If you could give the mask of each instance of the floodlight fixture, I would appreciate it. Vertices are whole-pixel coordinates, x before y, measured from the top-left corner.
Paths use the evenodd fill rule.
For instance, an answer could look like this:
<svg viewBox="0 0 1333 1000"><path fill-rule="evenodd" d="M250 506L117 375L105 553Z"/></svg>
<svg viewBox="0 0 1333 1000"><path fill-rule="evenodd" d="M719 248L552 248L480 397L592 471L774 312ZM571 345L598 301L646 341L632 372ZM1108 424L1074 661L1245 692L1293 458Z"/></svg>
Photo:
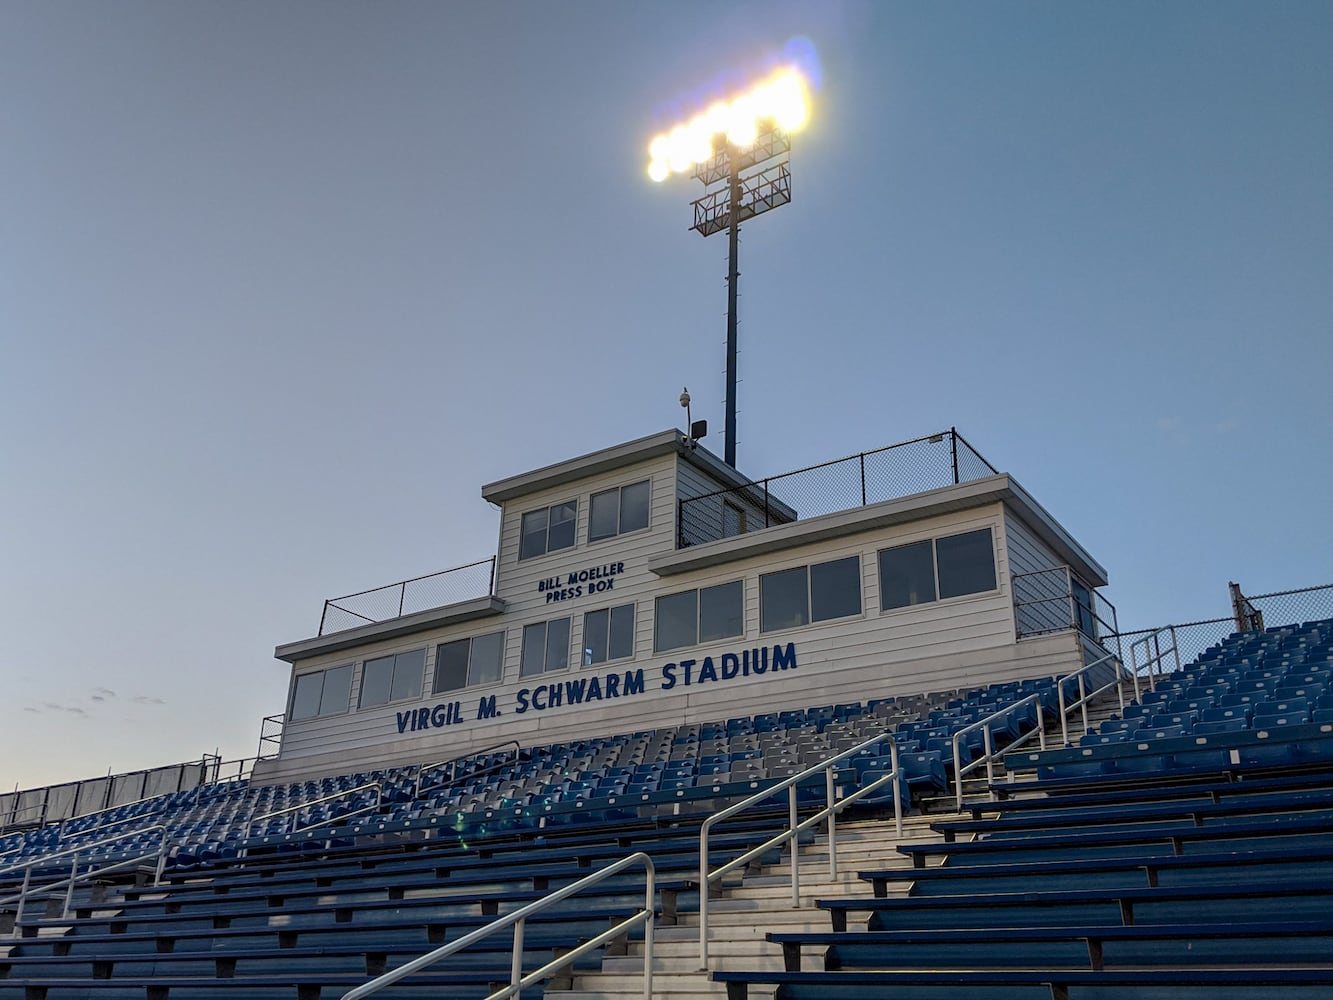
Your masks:
<svg viewBox="0 0 1333 1000"><path fill-rule="evenodd" d="M649 144L648 177L658 183L675 174L689 173L704 185L705 194L693 202L694 222L691 228L706 237L725 230L729 235L725 461L734 468L736 464L736 415L738 248L740 223L791 201L790 134L807 124L810 114L809 83L796 66L785 66L730 100L713 103L690 119L655 137Z"/></svg>

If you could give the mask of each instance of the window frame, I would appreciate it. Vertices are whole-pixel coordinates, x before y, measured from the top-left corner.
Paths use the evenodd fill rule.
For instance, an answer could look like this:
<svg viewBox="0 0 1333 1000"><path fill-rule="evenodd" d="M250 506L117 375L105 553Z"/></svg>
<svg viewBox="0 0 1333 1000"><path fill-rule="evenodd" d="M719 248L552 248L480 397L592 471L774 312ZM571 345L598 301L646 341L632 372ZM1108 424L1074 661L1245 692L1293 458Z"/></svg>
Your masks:
<svg viewBox="0 0 1333 1000"><path fill-rule="evenodd" d="M571 499L557 502L542 508L537 508L521 513L519 520L518 561L525 561L576 547L579 497L575 497ZM552 529L552 512L563 507L572 507L570 541L555 548L551 547L550 541ZM544 515L546 523L543 532L543 549L539 552L525 553L525 541L530 533L525 529L529 518L540 514Z"/></svg>
<svg viewBox="0 0 1333 1000"><path fill-rule="evenodd" d="M652 503L651 478L644 479L591 493L589 497L589 512L587 540L589 545L625 535L648 530L652 524ZM647 493L645 505L646 523L641 526L624 530L622 526L624 521L624 491L640 486L645 487ZM594 506L598 497L604 497L616 493L616 526L614 532L594 536Z"/></svg>
<svg viewBox="0 0 1333 1000"><path fill-rule="evenodd" d="M880 614L899 613L926 605L962 601L999 593L1001 588L998 559L996 555L994 526L988 525L983 527L954 532L881 548L876 551L876 572L880 595ZM994 581L989 589L973 591L941 597L940 572L938 545L939 540L951 539L986 531L990 540L991 575ZM914 603L885 607L886 589L884 585L884 569L883 558L886 553L919 546L929 544L931 570L933 575L934 597Z"/></svg>
<svg viewBox="0 0 1333 1000"><path fill-rule="evenodd" d="M746 632L745 609L745 581L743 577L717 584L689 589L656 597L654 603L653 644L654 653L664 653L722 641L726 639L744 638ZM733 587L739 587L739 631L732 634L724 634L703 638L704 602L703 595L706 591L717 591ZM693 641L664 647L659 644L660 634L659 625L661 618L659 611L661 601L681 597L688 594L694 594L694 626Z"/></svg>
<svg viewBox="0 0 1333 1000"><path fill-rule="evenodd" d="M362 662L360 684L358 688L356 702L358 711L376 708L389 704L400 703L422 699L425 682L425 657L428 647L416 647L416 648L364 658ZM365 684L370 665L388 659L393 660L388 679L388 695L385 700L369 704L364 703ZM393 693L399 664L399 658L415 653L421 653L420 673L415 693L394 697Z"/></svg>
<svg viewBox="0 0 1333 1000"><path fill-rule="evenodd" d="M767 634L794 628L803 628L828 622L841 621L865 615L865 602L862 554L858 552L826 560L789 567L760 575L760 634ZM844 614L820 617L815 617L815 606L814 593L811 582L813 570L818 567L831 566L838 563L848 563L855 562L855 577L859 607L854 611ZM803 570L805 603L804 608L804 620L795 624L766 625L766 606L764 596L764 584L766 579L790 574Z"/></svg>
<svg viewBox="0 0 1333 1000"><path fill-rule="evenodd" d="M351 713L351 681L355 666L354 660L349 662L302 673L294 674L289 697L287 717L291 722L301 722L336 715ZM324 711L323 704L328 673L345 669L348 673L347 694L343 705L340 709ZM295 718L297 690L302 681L316 676L320 677L320 695L316 711L312 714Z"/></svg>
<svg viewBox="0 0 1333 1000"><path fill-rule="evenodd" d="M620 660L633 658L635 645L637 618L636 603L631 601L617 606L593 609L584 613L580 661L580 666L587 667ZM606 633L604 641L607 656L601 659L592 659L587 639L589 634L588 621L591 616L606 612ZM629 631L630 650L626 653L615 654L612 650L611 642L616 612L628 609L630 614Z"/></svg>
<svg viewBox="0 0 1333 1000"><path fill-rule="evenodd" d="M431 679L431 695L441 695L489 684L502 683L504 678L504 660L506 648L506 629L494 631L438 643L436 647L436 657ZM445 647L457 645L461 643L468 643L467 661L465 667L463 685L456 687L440 688L437 683L441 661L441 655ZM489 680L479 680L474 677L474 654L476 641L488 639L495 636L500 636L498 676Z"/></svg>
<svg viewBox="0 0 1333 1000"><path fill-rule="evenodd" d="M569 670L571 665L570 650L572 643L572 614L526 624L521 635L519 678L532 677L539 677L549 673ZM553 668L547 666L550 652L550 624L565 622L565 661L563 666ZM530 630L542 627L542 661L540 670L529 670L525 669L527 663L528 637Z"/></svg>

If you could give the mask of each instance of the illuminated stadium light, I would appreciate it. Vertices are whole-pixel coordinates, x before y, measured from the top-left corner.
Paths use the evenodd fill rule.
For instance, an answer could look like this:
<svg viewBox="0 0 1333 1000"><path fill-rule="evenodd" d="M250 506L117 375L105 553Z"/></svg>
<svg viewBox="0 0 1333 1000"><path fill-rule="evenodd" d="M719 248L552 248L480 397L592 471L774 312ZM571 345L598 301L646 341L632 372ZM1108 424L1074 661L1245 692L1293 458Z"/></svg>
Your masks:
<svg viewBox="0 0 1333 1000"><path fill-rule="evenodd" d="M783 67L728 101L718 101L688 120L653 138L648 146L650 180L661 183L674 174L690 173L705 186L705 194L693 202L695 230L705 237L726 230L729 234L728 306L725 441L725 462L736 465L737 305L739 223L790 202L790 135L807 124L810 117L810 86L804 73L793 65Z"/></svg>

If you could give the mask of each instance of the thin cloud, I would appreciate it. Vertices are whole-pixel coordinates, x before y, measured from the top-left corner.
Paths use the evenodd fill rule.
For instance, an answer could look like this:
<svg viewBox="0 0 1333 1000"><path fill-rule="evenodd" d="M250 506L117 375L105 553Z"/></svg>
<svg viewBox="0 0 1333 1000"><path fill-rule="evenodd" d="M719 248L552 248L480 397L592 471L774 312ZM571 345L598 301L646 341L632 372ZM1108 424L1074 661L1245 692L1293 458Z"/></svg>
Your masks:
<svg viewBox="0 0 1333 1000"><path fill-rule="evenodd" d="M101 700L107 698L116 697L116 692L111 689L103 687L94 688L94 696Z"/></svg>
<svg viewBox="0 0 1333 1000"><path fill-rule="evenodd" d="M42 705L47 709L86 717L88 713L83 708L76 706L63 705L52 702L46 702Z"/></svg>
<svg viewBox="0 0 1333 1000"><path fill-rule="evenodd" d="M164 705L167 703L159 698L143 695L139 695L130 699L133 704L142 705Z"/></svg>

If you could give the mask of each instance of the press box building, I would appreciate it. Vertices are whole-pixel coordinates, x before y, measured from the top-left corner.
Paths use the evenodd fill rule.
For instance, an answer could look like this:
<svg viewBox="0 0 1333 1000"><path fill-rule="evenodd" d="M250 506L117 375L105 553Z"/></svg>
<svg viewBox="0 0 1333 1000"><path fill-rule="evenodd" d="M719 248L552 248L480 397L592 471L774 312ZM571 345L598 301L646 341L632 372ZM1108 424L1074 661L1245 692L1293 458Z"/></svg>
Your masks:
<svg viewBox="0 0 1333 1000"><path fill-rule="evenodd" d="M395 764L436 762L510 741L526 746L896 694L945 690L1070 672L1103 653L1096 640L1115 628L1096 590L1107 583L1103 567L1008 474L998 472L952 430L771 479L750 481L681 431L669 430L488 484L481 495L501 510L498 552L488 561L326 603L319 635L278 646L275 656L291 665L292 679L279 755L256 765L254 780L275 782Z"/></svg>

